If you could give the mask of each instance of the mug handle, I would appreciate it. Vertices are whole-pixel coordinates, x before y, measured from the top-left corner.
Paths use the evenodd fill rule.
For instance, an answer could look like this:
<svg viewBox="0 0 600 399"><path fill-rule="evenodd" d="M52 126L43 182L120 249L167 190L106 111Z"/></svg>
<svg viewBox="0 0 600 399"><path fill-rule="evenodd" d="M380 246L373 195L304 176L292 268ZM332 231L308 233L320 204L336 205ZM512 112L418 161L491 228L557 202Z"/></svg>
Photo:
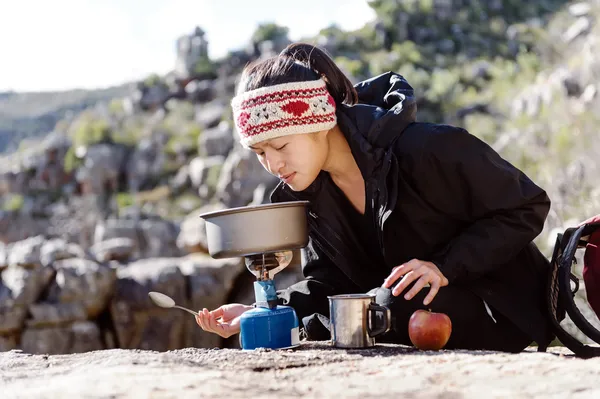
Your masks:
<svg viewBox="0 0 600 399"><path fill-rule="evenodd" d="M367 329L368 331L368 335L372 338L385 333L389 331L391 327L391 312L388 307L375 304L371 303L367 311L371 313L371 319L372 323L368 323ZM383 312L383 325L377 328L372 327L375 323L375 312Z"/></svg>

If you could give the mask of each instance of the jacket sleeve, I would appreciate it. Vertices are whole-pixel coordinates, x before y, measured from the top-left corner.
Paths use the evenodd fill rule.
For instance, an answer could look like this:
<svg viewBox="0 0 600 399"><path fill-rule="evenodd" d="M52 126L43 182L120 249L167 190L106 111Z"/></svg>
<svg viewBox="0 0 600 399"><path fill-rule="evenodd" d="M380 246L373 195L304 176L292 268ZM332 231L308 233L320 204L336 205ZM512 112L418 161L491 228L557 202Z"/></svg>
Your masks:
<svg viewBox="0 0 600 399"><path fill-rule="evenodd" d="M322 253L310 238L309 243L305 249L306 261L303 270L304 279L294 284L287 288L278 291L279 304L290 306L294 309L299 319L301 320L316 313L329 317L329 303L328 296L337 294L343 291L348 279L329 259L323 252Z"/></svg>
<svg viewBox="0 0 600 399"><path fill-rule="evenodd" d="M535 184L521 171L502 158L488 145L463 129L447 126L438 126L425 142L419 156L415 161L414 180L425 201L438 211L460 221L466 227L430 260L437 264L450 283L460 283L472 280L507 263L542 231L551 204L546 192Z"/></svg>

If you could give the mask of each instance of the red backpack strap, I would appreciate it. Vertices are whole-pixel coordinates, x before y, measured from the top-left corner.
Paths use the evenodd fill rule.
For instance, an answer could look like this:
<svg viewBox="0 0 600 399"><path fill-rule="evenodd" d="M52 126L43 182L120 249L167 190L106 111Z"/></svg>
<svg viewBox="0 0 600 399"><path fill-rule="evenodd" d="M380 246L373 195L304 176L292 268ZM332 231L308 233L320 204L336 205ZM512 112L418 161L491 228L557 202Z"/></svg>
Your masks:
<svg viewBox="0 0 600 399"><path fill-rule="evenodd" d="M579 224L579 226L587 225L591 225L596 224L600 225L600 214L593 216L584 221Z"/></svg>

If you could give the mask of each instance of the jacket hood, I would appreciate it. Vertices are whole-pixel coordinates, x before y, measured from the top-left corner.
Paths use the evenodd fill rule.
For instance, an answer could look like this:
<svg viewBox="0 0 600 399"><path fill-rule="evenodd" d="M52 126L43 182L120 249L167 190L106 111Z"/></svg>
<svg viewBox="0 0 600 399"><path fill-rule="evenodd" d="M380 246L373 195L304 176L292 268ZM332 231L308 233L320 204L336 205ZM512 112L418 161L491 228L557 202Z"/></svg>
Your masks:
<svg viewBox="0 0 600 399"><path fill-rule="evenodd" d="M389 150L394 142L408 126L416 122L417 105L413 89L403 76L393 72L388 72L359 83L355 85L359 99L359 103L353 106L342 105L338 107L337 116L338 125L346 137L354 157L361 172L366 180L381 173L387 174L387 170L391 155Z"/></svg>
<svg viewBox="0 0 600 399"><path fill-rule="evenodd" d="M394 72L388 72L361 82L354 86L358 94L359 104L352 106L340 105L338 114L343 131L348 134L355 130L359 133L373 146L386 149L396 137L410 124L416 122L417 104L414 94L414 90L404 77Z"/></svg>

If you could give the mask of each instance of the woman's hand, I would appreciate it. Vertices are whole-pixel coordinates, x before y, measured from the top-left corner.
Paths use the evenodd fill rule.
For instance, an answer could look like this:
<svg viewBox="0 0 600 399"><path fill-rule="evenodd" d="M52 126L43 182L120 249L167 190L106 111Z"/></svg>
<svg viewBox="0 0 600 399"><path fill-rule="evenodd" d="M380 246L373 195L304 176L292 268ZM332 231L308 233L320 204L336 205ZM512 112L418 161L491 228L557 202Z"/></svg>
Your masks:
<svg viewBox="0 0 600 399"><path fill-rule="evenodd" d="M431 286L428 294L425 298L423 304L428 305L432 301L439 290L439 288L448 285L448 280L441 272L436 265L431 262L414 259L410 261L394 268L391 274L387 277L382 286L385 288L391 287L399 278L403 276L401 280L392 291L393 296L398 296L410 284L416 280L414 286L405 294L404 298L408 300L412 299L420 290L428 284Z"/></svg>
<svg viewBox="0 0 600 399"><path fill-rule="evenodd" d="M236 304L226 304L212 311L209 311L205 308L198 312L200 316L196 316L196 323L205 331L215 333L224 338L227 338L240 332L240 316L245 312L253 308L252 306L234 303Z"/></svg>

